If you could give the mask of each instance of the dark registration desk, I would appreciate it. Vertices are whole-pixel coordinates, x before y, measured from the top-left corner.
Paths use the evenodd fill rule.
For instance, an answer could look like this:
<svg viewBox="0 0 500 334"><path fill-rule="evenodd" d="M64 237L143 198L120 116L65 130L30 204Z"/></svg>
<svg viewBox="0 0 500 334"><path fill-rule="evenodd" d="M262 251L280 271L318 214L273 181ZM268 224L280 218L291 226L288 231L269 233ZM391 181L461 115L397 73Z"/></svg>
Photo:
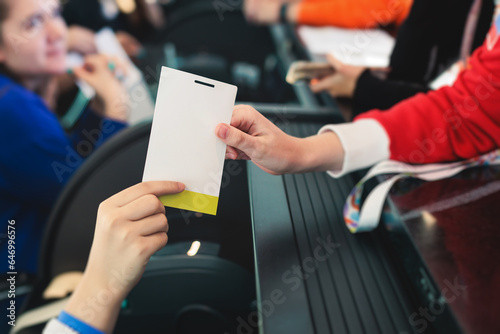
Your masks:
<svg viewBox="0 0 500 334"><path fill-rule="evenodd" d="M500 194L500 168L478 168L466 171L453 178L434 182L424 182L412 179L401 180L393 189L379 227L374 232L352 235L345 226L342 215L345 199L354 185L357 175L352 175L336 180L323 173L312 173L297 175L271 176L249 162L248 170L257 280L257 294L260 320L258 324L250 316L248 323L259 328L260 333L499 333L500 323L496 316L500 310L500 227L498 223ZM295 136L305 136L316 133L323 123L312 121L281 121L281 128Z"/></svg>
<svg viewBox="0 0 500 334"><path fill-rule="evenodd" d="M500 321L496 318L500 310L500 228L497 211L500 198L500 169L480 168L466 171L451 179L427 183L405 178L396 184L387 202L387 206L378 228L372 232L352 235L345 226L342 215L345 199L361 175L353 174L336 180L323 173L311 173L299 175L271 176L249 162L248 172L254 243L259 322L250 316L246 324L264 333L500 333ZM255 107L278 123L287 133L302 137L315 134L324 123L343 121L338 104L328 96L312 94L305 84L293 87L301 107L294 111L292 107L273 110L260 105ZM310 59L307 51L302 48L291 26L275 25L270 29L284 70L296 59Z"/></svg>
<svg viewBox="0 0 500 334"><path fill-rule="evenodd" d="M413 311L410 296L406 293L403 282L398 278L397 269L387 255L387 250L377 232L353 235L345 227L342 216L344 201L354 184L351 176L336 180L323 173L312 173L300 175L270 176L251 163L248 168L251 200L257 279L257 293L261 316L258 333L413 333L407 318ZM284 130L295 135L303 136L315 133L319 129L320 123L288 123Z"/></svg>

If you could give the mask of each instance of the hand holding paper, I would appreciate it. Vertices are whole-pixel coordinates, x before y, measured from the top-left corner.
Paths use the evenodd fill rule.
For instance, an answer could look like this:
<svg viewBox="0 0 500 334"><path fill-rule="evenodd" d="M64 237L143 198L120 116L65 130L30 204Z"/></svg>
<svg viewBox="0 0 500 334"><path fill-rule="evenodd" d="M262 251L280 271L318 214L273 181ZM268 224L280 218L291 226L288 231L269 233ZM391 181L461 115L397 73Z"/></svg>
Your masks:
<svg viewBox="0 0 500 334"><path fill-rule="evenodd" d="M217 135L223 142L227 144L226 157L230 159L240 159L251 160L262 169L270 174L277 175L291 173L303 173L312 171L337 170L341 167L344 157L343 150L339 139L334 132L329 131L319 135L306 138L297 138L287 134L251 106L240 105L234 108L231 124L219 124L216 130Z"/></svg>
<svg viewBox="0 0 500 334"><path fill-rule="evenodd" d="M216 215L226 147L216 136L214 132L217 124L230 122L238 87L169 68L163 67L162 69L150 140L148 150L143 181L166 180L178 181L186 184L186 190L182 193L174 195L168 195L161 198L163 205L187 210Z"/></svg>

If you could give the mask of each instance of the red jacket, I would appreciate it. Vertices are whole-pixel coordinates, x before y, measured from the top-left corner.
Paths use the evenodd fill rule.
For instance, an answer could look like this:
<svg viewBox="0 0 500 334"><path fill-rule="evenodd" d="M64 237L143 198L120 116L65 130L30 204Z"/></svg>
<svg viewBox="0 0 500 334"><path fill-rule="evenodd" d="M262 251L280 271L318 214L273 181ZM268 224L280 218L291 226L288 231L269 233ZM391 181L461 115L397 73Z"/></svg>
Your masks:
<svg viewBox="0 0 500 334"><path fill-rule="evenodd" d="M500 33L500 14L492 26L483 45L473 53L465 70L461 73L452 87L444 87L438 90L424 94L419 94L396 105L387 111L374 110L358 116L355 120L364 119L375 119L385 128L390 140L391 159L412 163L425 163L449 161L468 158L488 152L500 146L500 45L498 41Z"/></svg>

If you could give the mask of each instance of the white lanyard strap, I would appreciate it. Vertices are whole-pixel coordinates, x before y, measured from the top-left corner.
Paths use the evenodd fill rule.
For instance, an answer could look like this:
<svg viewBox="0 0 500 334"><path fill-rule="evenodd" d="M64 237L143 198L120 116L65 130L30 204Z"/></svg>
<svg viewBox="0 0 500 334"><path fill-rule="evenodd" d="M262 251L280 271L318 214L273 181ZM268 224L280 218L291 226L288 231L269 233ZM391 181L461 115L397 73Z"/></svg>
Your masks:
<svg viewBox="0 0 500 334"><path fill-rule="evenodd" d="M370 231L377 227L379 222L386 198L393 185L400 179L410 177L428 181L433 181L451 177L466 169L477 166L496 165L500 165L500 150L496 150L484 155L464 161L445 164L432 164L417 166L410 165L395 161L384 161L371 168L367 174L358 182L349 195L344 206L344 220L349 230L353 233L366 231ZM370 179L376 176L396 174L390 178L380 183L370 192L361 206L361 198L365 183Z"/></svg>

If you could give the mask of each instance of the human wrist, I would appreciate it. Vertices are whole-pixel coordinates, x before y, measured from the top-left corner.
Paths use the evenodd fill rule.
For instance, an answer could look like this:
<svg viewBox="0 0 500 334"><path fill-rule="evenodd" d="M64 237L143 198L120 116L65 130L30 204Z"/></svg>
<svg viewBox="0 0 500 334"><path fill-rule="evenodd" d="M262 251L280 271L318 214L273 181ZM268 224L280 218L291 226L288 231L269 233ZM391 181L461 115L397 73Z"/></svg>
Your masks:
<svg viewBox="0 0 500 334"><path fill-rule="evenodd" d="M126 121L127 116L128 112L128 107L126 101L123 101L122 96L126 96L124 91L121 96L120 93L109 94L101 97L103 103L104 115L102 116L114 119L120 121Z"/></svg>
<svg viewBox="0 0 500 334"><path fill-rule="evenodd" d="M64 311L85 323L97 329L108 333L112 332L113 327L119 312L121 304L126 295L122 290L111 287L111 279L108 283L100 277L92 277L92 275L85 273L81 281L65 307Z"/></svg>
<svg viewBox="0 0 500 334"><path fill-rule="evenodd" d="M113 78L112 83L111 81L109 85L107 85L105 89L99 89L102 91L97 91L97 93L105 104L106 105L111 105L116 104L117 101L120 101L126 92L121 85L117 80Z"/></svg>
<svg viewBox="0 0 500 334"><path fill-rule="evenodd" d="M94 334L104 334L104 332L85 322L69 313L63 310L59 314L56 323L52 322L47 325L51 327L46 327L44 332L46 331L56 333L67 333L69 328L71 333ZM54 326L57 327L59 328L54 328Z"/></svg>
<svg viewBox="0 0 500 334"><path fill-rule="evenodd" d="M307 146L308 144L305 138L301 138L290 136L289 146L284 150L286 154L283 160L287 162L285 167L283 171L285 173L302 173L307 167L307 162L304 158L308 148Z"/></svg>
<svg viewBox="0 0 500 334"><path fill-rule="evenodd" d="M119 307L129 291L126 291L124 282L116 282L118 278L109 277L101 271L97 273L94 269L95 274L91 274L86 270L75 292L79 292L83 296L95 297L106 294L106 304L112 307L118 305Z"/></svg>
<svg viewBox="0 0 500 334"><path fill-rule="evenodd" d="M321 134L309 137L303 139L301 146L301 155L297 158L301 160L299 173L318 171L336 170L341 168L343 162L344 154L343 148L337 135L333 132L329 131Z"/></svg>

